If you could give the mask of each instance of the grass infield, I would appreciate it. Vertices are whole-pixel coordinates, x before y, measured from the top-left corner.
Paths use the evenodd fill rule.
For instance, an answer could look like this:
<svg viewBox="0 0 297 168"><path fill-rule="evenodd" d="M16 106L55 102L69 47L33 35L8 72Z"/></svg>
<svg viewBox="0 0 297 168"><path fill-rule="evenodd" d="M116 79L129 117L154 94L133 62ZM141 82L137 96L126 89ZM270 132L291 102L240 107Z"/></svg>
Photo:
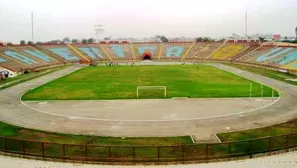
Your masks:
<svg viewBox="0 0 297 168"><path fill-rule="evenodd" d="M135 99L137 86L166 86L167 90L167 98L176 97L203 98L238 97L250 97L250 84L252 84L252 97L261 97L261 84L243 78L211 66L201 65L196 66L192 65L180 66L182 65L169 65L167 66L124 66L106 67L102 66L96 67L88 67L75 72L32 90L23 96L23 100L89 100L112 99ZM164 98L164 90L149 90L141 90L139 93L140 98ZM263 97L271 97L272 93L272 89L266 86L263 86ZM277 92L275 90L273 95L277 96Z"/></svg>

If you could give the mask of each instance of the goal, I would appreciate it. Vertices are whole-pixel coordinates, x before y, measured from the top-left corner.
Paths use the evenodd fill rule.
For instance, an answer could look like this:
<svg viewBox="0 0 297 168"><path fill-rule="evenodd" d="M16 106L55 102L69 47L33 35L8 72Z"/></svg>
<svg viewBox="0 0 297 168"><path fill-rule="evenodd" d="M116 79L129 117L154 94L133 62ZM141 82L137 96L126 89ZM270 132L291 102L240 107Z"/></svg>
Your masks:
<svg viewBox="0 0 297 168"><path fill-rule="evenodd" d="M163 94L165 99L167 95L167 91L166 86L137 86L137 98L139 98L140 94L141 91L143 90L147 92L158 91L163 90L162 94L162 96ZM160 94L159 92L158 94Z"/></svg>

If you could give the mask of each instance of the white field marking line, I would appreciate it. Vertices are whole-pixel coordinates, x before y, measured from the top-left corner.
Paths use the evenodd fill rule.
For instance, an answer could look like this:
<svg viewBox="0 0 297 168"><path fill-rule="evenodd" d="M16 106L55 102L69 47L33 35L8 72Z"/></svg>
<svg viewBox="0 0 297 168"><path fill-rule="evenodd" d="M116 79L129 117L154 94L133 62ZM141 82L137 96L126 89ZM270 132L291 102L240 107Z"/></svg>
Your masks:
<svg viewBox="0 0 297 168"><path fill-rule="evenodd" d="M223 98L197 98L179 97L173 97L170 99L171 98L163 99L123 99L105 100L71 100L49 100L45 99L35 100L29 100L24 102L36 103L44 101L51 102L61 102L61 101L66 102L70 102L85 101L83 102L92 101L143 101L143 100L166 101L177 100L178 102L178 98L194 100L250 100L250 97L233 97L227 98L229 97ZM253 97L251 98L255 100L260 99L258 100L265 99L275 99L276 97L257 97Z"/></svg>
<svg viewBox="0 0 297 168"><path fill-rule="evenodd" d="M286 81L290 81L297 82L297 79L285 79Z"/></svg>
<svg viewBox="0 0 297 168"><path fill-rule="evenodd" d="M192 141L194 144L197 143L194 139L192 135L190 135L190 137Z"/></svg>
<svg viewBox="0 0 297 168"><path fill-rule="evenodd" d="M167 122L186 121L192 121L201 120L218 118L234 116L242 114L244 114L259 110L266 108L278 102L282 96L282 95L278 90L277 92L279 93L279 97L273 102L264 106L249 110L231 114L222 115L207 117L195 118L185 119L167 120L119 120L107 119L103 119L84 117L71 116L65 115L57 114L49 112L42 111L35 108L31 107L25 103L21 100L22 97L26 92L22 94L19 100L20 100L21 104L28 108L38 112L50 115L68 118L69 119L85 120L98 121L122 122L163 122ZM66 73L64 76L68 74L69 73L75 72L77 70L74 70L74 71ZM230 72L231 73L238 76L237 74ZM250 80L250 79L243 77L244 78ZM224 70L224 71L229 72L229 71ZM272 89L277 90L275 89L271 87ZM224 69L218 68L222 70Z"/></svg>
<svg viewBox="0 0 297 168"><path fill-rule="evenodd" d="M216 133L214 133L214 135L220 143L222 142L219 137L218 137Z"/></svg>
<svg viewBox="0 0 297 168"><path fill-rule="evenodd" d="M38 112L50 115L68 118L69 119L86 120L97 121L101 121L120 122L167 122L186 121L192 121L201 120L218 118L234 116L242 114L244 114L259 110L266 108L274 104L279 101L281 97L277 97L279 98L277 99L273 102L264 106L253 109L252 110L244 111L236 113L223 115L214 116L197 118L182 119L168 120L124 120L106 119L102 119L85 117L81 117L64 115L48 112L39 110L35 108L31 107L25 103L20 99L21 104L27 107L28 108Z"/></svg>
<svg viewBox="0 0 297 168"><path fill-rule="evenodd" d="M224 67L224 66L226 67L230 67L231 69L235 69L241 72L247 72L251 74L252 75L256 76L265 77L269 79L275 80L277 79L268 78L268 77L257 74L252 73L252 72L242 70L237 68L222 64L216 63L213 64L213 63L208 64L214 67L224 71L232 74L243 78L249 81L252 81L260 84L264 86L269 87L273 89L278 92L280 98L282 94L281 93L278 89L276 89L273 87L269 85L265 84L262 83L262 82L252 79L247 78L249 77L244 77L239 74L237 74L233 72L226 70L222 68L220 68L220 65ZM217 65L219 66L214 66ZM259 98L261 98L260 96Z"/></svg>

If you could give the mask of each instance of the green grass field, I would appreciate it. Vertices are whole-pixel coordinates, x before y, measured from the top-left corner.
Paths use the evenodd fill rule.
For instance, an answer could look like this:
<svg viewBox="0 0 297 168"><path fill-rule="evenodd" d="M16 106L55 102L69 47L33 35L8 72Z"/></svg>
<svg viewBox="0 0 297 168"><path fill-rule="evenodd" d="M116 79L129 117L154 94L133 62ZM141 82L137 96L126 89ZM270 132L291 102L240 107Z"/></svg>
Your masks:
<svg viewBox="0 0 297 168"><path fill-rule="evenodd" d="M122 139L121 137L103 137L97 136L79 135L65 134L48 132L31 129L24 128L4 123L0 121L0 137L7 137L20 139L27 140L31 140L47 142L56 143L77 144L100 145L158 145L172 145L189 144L193 143L189 136L173 137L147 137L143 138L139 137Z"/></svg>
<svg viewBox="0 0 297 168"><path fill-rule="evenodd" d="M261 97L261 85L257 83L218 69L211 66L201 65L197 66L191 65L184 66L178 65L173 65L169 66L135 66L97 67L87 67L71 74L32 90L23 96L23 100L87 100L110 99L135 99L137 86L167 86L167 98L176 97L202 98L221 97L249 97L250 91L250 83L252 83L252 97ZM139 93L140 98L164 98L164 90L141 90ZM263 96L270 97L272 94L272 89L263 85ZM276 91L274 94L277 95Z"/></svg>
<svg viewBox="0 0 297 168"><path fill-rule="evenodd" d="M292 75L290 74L277 71L275 71L267 69L252 67L243 65L231 64L227 64L229 65L243 70L248 71L265 76L266 76L270 78L276 79L281 81L295 85L297 85L297 82L286 80L287 79L297 79L297 77L296 75Z"/></svg>

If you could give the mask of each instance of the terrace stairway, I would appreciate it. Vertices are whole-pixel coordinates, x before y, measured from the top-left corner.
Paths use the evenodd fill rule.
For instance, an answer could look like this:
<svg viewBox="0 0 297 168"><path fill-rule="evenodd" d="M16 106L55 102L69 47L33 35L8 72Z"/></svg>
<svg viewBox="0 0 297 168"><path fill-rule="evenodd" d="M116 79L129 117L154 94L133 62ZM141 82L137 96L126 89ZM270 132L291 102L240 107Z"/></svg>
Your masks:
<svg viewBox="0 0 297 168"><path fill-rule="evenodd" d="M262 46L257 43L254 43L252 44L246 49L235 56L231 58L231 62L234 62L238 60L242 57L251 52L254 51L260 47L260 46Z"/></svg>

